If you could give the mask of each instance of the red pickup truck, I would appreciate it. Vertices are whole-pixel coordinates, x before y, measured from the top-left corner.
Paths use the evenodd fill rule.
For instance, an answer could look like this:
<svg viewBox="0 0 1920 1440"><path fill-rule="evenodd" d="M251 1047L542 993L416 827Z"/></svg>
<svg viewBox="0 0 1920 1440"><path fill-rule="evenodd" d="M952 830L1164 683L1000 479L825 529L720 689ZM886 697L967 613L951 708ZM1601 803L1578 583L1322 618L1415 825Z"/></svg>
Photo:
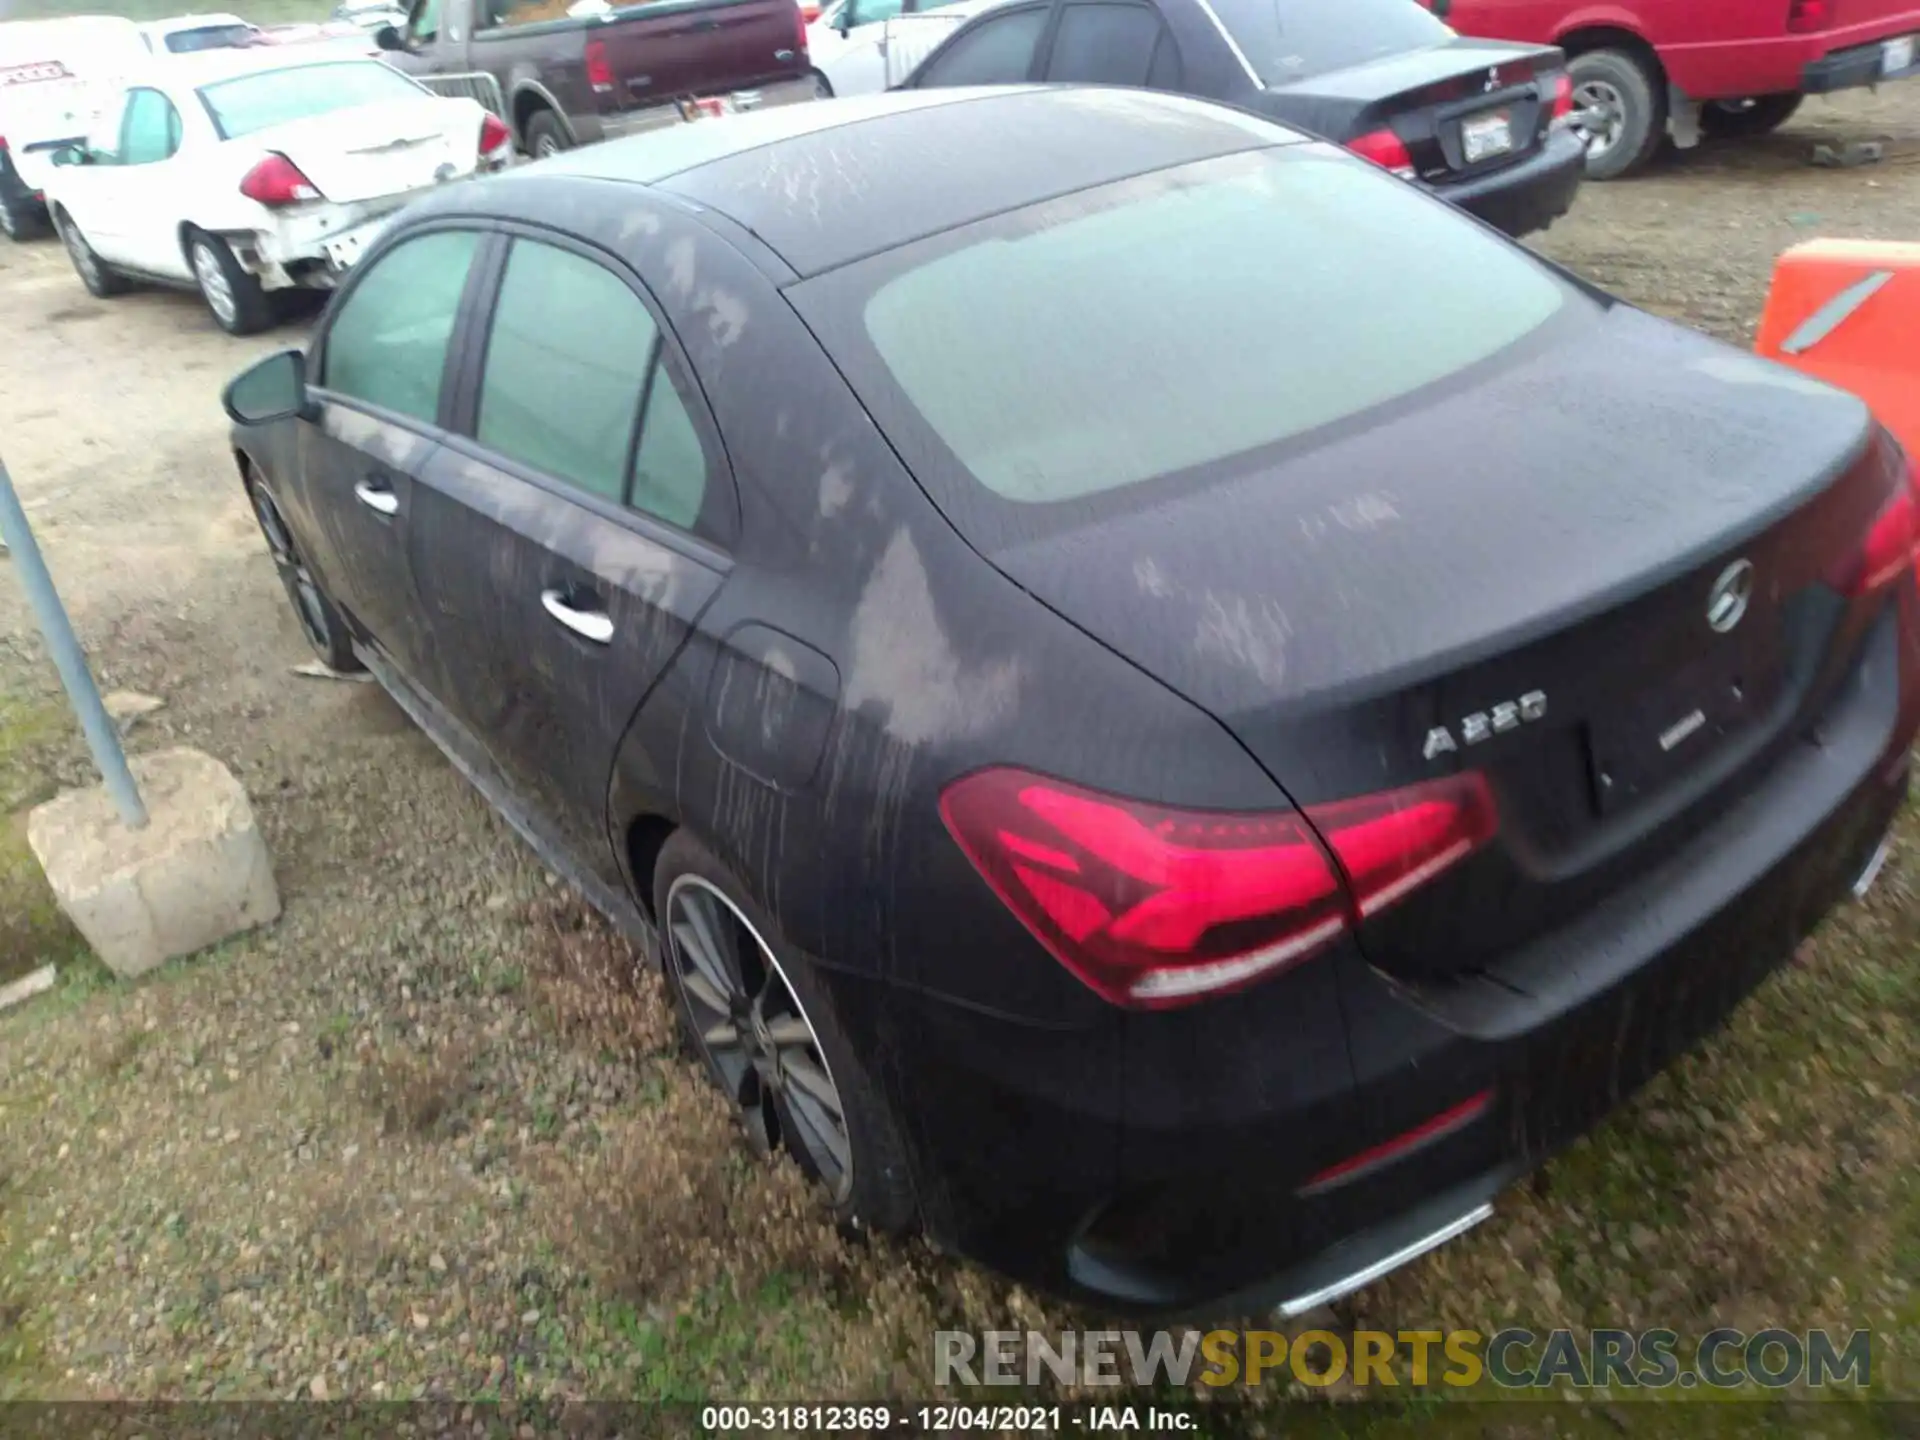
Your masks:
<svg viewBox="0 0 1920 1440"><path fill-rule="evenodd" d="M1697 144L1701 135L1756 135L1773 129L1792 115L1805 96L1920 76L1920 0L1421 0L1462 35L1559 45L1569 55L1576 95L1576 125L1588 140L1587 176L1601 180L1623 175L1645 163L1669 134L1682 149Z"/></svg>

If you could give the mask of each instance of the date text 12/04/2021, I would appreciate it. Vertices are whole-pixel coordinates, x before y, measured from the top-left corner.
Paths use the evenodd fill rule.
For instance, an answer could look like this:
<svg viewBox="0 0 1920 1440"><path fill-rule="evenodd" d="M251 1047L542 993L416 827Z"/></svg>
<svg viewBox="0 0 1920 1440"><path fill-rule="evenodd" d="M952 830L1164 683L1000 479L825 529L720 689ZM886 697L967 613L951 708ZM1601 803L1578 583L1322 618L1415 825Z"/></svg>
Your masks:
<svg viewBox="0 0 1920 1440"><path fill-rule="evenodd" d="M1026 1432L1054 1435L1076 1430L1185 1432L1197 1428L1197 1416L1173 1407L1129 1405L1092 1405L1083 1407L941 1404L919 1406L849 1405L822 1404L706 1406L701 1413L701 1429L708 1434L785 1434L819 1431L865 1434L893 1433L943 1435L960 1432L991 1434Z"/></svg>

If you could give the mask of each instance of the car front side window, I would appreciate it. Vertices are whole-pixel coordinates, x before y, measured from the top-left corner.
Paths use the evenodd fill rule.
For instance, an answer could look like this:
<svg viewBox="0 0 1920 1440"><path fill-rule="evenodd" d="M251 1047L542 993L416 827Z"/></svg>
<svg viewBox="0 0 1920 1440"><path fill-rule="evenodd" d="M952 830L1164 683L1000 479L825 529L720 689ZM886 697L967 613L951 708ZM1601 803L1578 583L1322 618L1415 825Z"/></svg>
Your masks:
<svg viewBox="0 0 1920 1440"><path fill-rule="evenodd" d="M480 236L470 230L436 231L409 239L377 258L346 295L324 339L322 386L335 394L430 424L437 420L449 345Z"/></svg>

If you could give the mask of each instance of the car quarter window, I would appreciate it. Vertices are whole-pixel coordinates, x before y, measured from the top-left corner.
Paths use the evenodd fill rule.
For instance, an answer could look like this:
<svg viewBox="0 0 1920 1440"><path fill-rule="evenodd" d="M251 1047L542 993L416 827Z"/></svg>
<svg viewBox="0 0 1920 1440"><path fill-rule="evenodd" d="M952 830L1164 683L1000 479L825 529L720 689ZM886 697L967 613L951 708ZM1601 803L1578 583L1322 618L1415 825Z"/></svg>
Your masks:
<svg viewBox="0 0 1920 1440"><path fill-rule="evenodd" d="M1146 85L1162 29L1157 13L1146 5L1113 3L1070 3L1064 7L1050 55L1045 78L1056 83L1088 83L1133 86Z"/></svg>
<svg viewBox="0 0 1920 1440"><path fill-rule="evenodd" d="M321 384L331 392L428 423L437 421L447 353L468 275L480 238L476 231L436 231L405 240L375 259L345 296L325 336Z"/></svg>
<svg viewBox="0 0 1920 1440"><path fill-rule="evenodd" d="M1014 83L1027 79L1046 20L1047 10L1037 7L1004 14L996 14L960 34L929 62L918 83L922 86L955 86Z"/></svg>
<svg viewBox="0 0 1920 1440"><path fill-rule="evenodd" d="M625 504L682 528L694 529L706 494L709 465L682 388L662 359L659 328L638 294L608 267L573 251L525 239L515 241L504 274L486 349L475 438L485 447L612 502ZM642 421L638 445L634 443L636 421Z"/></svg>
<svg viewBox="0 0 1920 1440"><path fill-rule="evenodd" d="M181 117L166 96L157 91L143 88L131 91L124 111L117 158L121 165L140 165L165 161L178 151L181 138Z"/></svg>

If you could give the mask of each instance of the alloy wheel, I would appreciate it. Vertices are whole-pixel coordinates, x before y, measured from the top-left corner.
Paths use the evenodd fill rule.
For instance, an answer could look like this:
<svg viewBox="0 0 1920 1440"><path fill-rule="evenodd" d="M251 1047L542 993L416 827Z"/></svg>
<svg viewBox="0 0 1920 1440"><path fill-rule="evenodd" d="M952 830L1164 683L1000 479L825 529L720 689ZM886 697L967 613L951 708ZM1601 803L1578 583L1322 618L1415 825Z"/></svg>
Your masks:
<svg viewBox="0 0 1920 1440"><path fill-rule="evenodd" d="M1624 130L1626 102L1619 89L1606 80L1590 79L1580 83L1575 90L1574 129L1586 143L1588 156L1596 158L1610 151L1619 141Z"/></svg>
<svg viewBox="0 0 1920 1440"><path fill-rule="evenodd" d="M235 322L237 306L232 287L219 258L208 243L203 240L193 244L192 261L196 279L209 307L223 326L230 326Z"/></svg>
<svg viewBox="0 0 1920 1440"><path fill-rule="evenodd" d="M536 140L534 146L534 158L539 159L549 158L561 153L561 147L557 139L548 134L542 134Z"/></svg>
<svg viewBox="0 0 1920 1440"><path fill-rule="evenodd" d="M741 1118L756 1149L767 1150L782 1142L827 1187L836 1203L843 1203L853 1190L853 1158L845 1106L816 1033L780 963L754 927L722 891L698 876L684 875L675 880L667 896L666 952L710 1069Z"/></svg>
<svg viewBox="0 0 1920 1440"><path fill-rule="evenodd" d="M310 572L300 557L274 499L264 487L256 483L251 489L253 506L277 573L291 600L304 632L312 645L324 653L329 649L328 624L320 591Z"/></svg>

